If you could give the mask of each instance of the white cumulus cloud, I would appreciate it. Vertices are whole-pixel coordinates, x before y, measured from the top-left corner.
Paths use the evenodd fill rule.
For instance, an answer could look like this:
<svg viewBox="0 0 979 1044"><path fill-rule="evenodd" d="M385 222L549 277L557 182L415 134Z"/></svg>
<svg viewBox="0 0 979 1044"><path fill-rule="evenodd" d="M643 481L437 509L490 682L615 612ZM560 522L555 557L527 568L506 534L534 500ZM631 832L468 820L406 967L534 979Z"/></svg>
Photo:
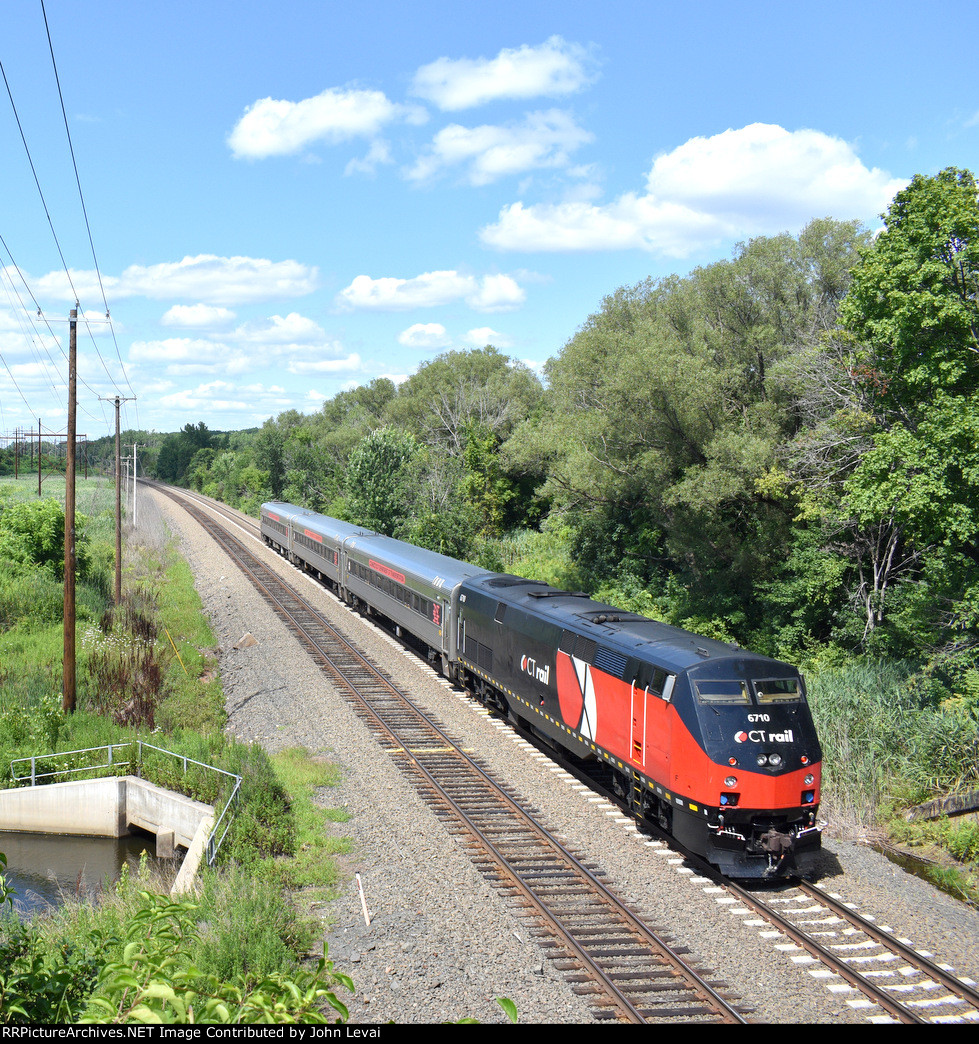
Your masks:
<svg viewBox="0 0 979 1044"><path fill-rule="evenodd" d="M390 147L388 143L380 139L376 139L371 144L367 155L362 159L351 159L344 169L347 176L357 173L372 175L380 164L388 164L393 162L390 152Z"/></svg>
<svg viewBox="0 0 979 1044"><path fill-rule="evenodd" d="M161 318L162 325L189 328L205 328L225 325L235 319L235 313L226 308L201 304L194 305L173 305Z"/></svg>
<svg viewBox="0 0 979 1044"><path fill-rule="evenodd" d="M416 181L427 180L447 168L461 166L465 167L467 180L474 185L484 185L503 177L541 168L559 168L567 166L572 152L593 139L593 135L579 127L568 113L554 109L528 114L521 123L505 126L485 125L469 128L456 124L445 127L436 134L430 147L423 153L407 176Z"/></svg>
<svg viewBox="0 0 979 1044"><path fill-rule="evenodd" d="M217 379L191 388L182 389L160 397L160 405L177 413L191 415L202 413L244 413L257 423L293 404L292 399L281 387L275 385L267 386L260 384L238 385L222 379Z"/></svg>
<svg viewBox="0 0 979 1044"><path fill-rule="evenodd" d="M232 374L241 373L253 368L252 359L229 344L214 340L195 338L167 338L153 341L134 341L129 348L129 359L131 363L163 367L166 374L173 376L184 376L192 374Z"/></svg>
<svg viewBox="0 0 979 1044"><path fill-rule="evenodd" d="M436 323L416 323L401 332L398 336L398 342L408 348L424 350L446 347L451 344L451 338L442 324Z"/></svg>
<svg viewBox="0 0 979 1044"><path fill-rule="evenodd" d="M246 109L228 137L228 144L236 158L263 159L271 156L296 154L315 142L333 144L359 137L373 138L389 123L403 119L415 123L424 118L419 110L394 103L381 91L355 88L330 88L317 95L297 102L267 98L257 101Z"/></svg>
<svg viewBox="0 0 979 1044"><path fill-rule="evenodd" d="M307 359L293 359L288 365L288 372L295 375L328 374L359 371L362 365L361 357L356 352L345 356Z"/></svg>
<svg viewBox="0 0 979 1044"><path fill-rule="evenodd" d="M236 328L230 338L237 342L268 346L298 344L317 344L323 342L326 336L322 328L313 320L294 312L286 316L274 315L263 320L245 323Z"/></svg>
<svg viewBox="0 0 979 1044"><path fill-rule="evenodd" d="M755 124L709 137L696 137L654 160L643 193L626 193L610 203L597 204L581 200L552 204L528 205L518 202L502 208L497 221L479 232L484 242L499 249L552 251L640 249L678 258L728 239L798 230L815 216L872 221L906 183L877 168L867 169L851 144L815 130L788 131L775 125Z"/></svg>
<svg viewBox="0 0 979 1044"><path fill-rule="evenodd" d="M189 299L223 306L284 296L289 297L307 295L317 288L318 269L292 260L274 262L266 259L237 256L196 255L184 257L180 262L165 262L153 265L131 265L118 277L103 275L101 284L112 301L132 297ZM53 272L40 278L37 282L43 294L74 301L76 289L81 297L102 297L97 271L72 271L71 285L64 271Z"/></svg>
<svg viewBox="0 0 979 1044"><path fill-rule="evenodd" d="M466 344L482 347L489 345L499 348L510 348L513 343L512 338L489 327L473 328L465 334L463 339Z"/></svg>
<svg viewBox="0 0 979 1044"><path fill-rule="evenodd" d="M495 58L453 59L443 57L418 69L412 84L412 93L433 103L443 110L455 111L497 100L563 96L577 91L594 80L594 63L586 47L566 41L559 36L553 36L540 45L501 50Z"/></svg>
<svg viewBox="0 0 979 1044"><path fill-rule="evenodd" d="M481 279L452 270L425 273L411 279L392 277L373 278L366 275L359 275L338 295L337 300L342 307L359 310L397 311L446 305L462 300L470 307L478 311L501 311L518 307L525 300L525 292L511 276L502 274L488 275Z"/></svg>

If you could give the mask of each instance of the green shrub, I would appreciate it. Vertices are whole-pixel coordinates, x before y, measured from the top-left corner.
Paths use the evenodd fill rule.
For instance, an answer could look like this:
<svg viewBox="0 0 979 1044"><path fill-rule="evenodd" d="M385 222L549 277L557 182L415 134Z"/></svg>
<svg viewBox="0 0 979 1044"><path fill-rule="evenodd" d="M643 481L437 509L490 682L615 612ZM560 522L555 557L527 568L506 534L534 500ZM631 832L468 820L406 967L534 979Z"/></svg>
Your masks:
<svg viewBox="0 0 979 1044"><path fill-rule="evenodd" d="M35 566L7 559L0 561L0 629L8 629L27 619L37 622L53 623L63 619L64 595L63 584L58 581L50 571L39 569Z"/></svg>
<svg viewBox="0 0 979 1044"><path fill-rule="evenodd" d="M49 570L60 581L64 574L65 541L64 537L65 515L63 506L57 500L47 499L5 505L0 517L0 557L22 563L30 563ZM79 576L85 576L88 559L86 545L82 538L76 541L76 561ZM76 515L76 529L80 532L84 530L85 516Z"/></svg>
<svg viewBox="0 0 979 1044"><path fill-rule="evenodd" d="M241 866L230 865L220 873L208 872L202 876L198 916L199 937L192 953L194 963L205 973L212 974L224 981L238 979L249 984L256 984L269 974L297 970L297 954L309 952L317 930L312 922L302 917L280 888L257 879Z"/></svg>
<svg viewBox="0 0 979 1044"><path fill-rule="evenodd" d="M949 825L946 837L946 846L951 854L957 859L963 862L979 863L979 823L974 820L966 820Z"/></svg>

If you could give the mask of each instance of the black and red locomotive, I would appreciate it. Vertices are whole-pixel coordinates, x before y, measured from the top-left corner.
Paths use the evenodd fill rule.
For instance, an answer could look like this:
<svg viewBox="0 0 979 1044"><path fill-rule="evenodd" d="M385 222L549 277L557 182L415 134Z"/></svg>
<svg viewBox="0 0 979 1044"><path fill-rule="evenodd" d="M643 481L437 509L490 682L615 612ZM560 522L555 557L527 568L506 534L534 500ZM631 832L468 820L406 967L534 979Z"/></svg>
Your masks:
<svg viewBox="0 0 979 1044"><path fill-rule="evenodd" d="M805 873L820 850L818 823L821 753L800 673L792 666L525 578L493 573L291 505L270 502L261 508L264 540L328 584L345 600L389 619L396 628L415 637L446 676L462 684L483 701L579 758L604 760L612 769L615 786L636 815L659 823L682 843L732 877L753 878Z"/></svg>

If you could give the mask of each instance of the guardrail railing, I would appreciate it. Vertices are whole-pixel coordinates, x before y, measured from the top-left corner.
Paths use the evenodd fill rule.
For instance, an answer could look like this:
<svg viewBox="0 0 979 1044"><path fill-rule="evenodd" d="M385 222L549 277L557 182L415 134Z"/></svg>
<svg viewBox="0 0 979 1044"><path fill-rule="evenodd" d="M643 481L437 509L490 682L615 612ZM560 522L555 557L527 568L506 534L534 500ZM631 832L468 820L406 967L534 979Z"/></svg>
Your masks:
<svg viewBox="0 0 979 1044"><path fill-rule="evenodd" d="M143 750L147 749L174 758L182 763L182 773L186 776L189 765L193 765L228 778L234 781L229 797L217 818L208 839L206 851L208 865L213 865L221 845L232 823L238 802L242 778L238 775L140 740L15 759L11 763L11 776L14 783L27 783L31 786L37 786L39 780L110 769L115 775L124 766L128 772L134 762L129 753L123 758L116 757L115 752L137 748L134 774L143 779ZM49 763L76 755L96 754L104 751L104 760L98 763L38 772L38 762ZM30 765L30 771L19 776L15 766Z"/></svg>

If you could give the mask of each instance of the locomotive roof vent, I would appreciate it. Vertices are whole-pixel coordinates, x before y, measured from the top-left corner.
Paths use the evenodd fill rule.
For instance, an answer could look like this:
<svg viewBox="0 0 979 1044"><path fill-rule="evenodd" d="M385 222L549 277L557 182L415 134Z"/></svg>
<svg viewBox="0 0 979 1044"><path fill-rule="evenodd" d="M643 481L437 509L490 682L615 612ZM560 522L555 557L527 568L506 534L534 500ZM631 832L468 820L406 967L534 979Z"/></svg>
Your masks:
<svg viewBox="0 0 979 1044"><path fill-rule="evenodd" d="M628 622L643 621L648 619L640 615L629 612L595 612L578 614L583 618L597 624L608 624Z"/></svg>
<svg viewBox="0 0 979 1044"><path fill-rule="evenodd" d="M531 580L511 575L501 575L486 581L488 587L501 588L523 585L527 585L546 586L542 581Z"/></svg>
<svg viewBox="0 0 979 1044"><path fill-rule="evenodd" d="M527 592L529 597L540 598L561 597L559 596L570 597L578 597L589 598L590 596L585 592L571 592L548 587L547 589Z"/></svg>

